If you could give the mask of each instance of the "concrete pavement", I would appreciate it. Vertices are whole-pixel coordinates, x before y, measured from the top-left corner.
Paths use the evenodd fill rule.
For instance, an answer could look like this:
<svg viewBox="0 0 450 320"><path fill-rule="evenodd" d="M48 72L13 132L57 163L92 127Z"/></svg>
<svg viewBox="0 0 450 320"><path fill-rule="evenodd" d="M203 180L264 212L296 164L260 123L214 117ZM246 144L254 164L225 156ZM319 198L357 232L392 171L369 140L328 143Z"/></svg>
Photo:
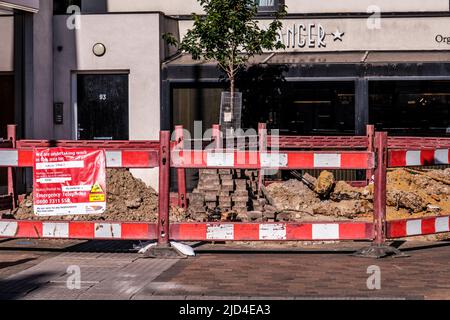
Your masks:
<svg viewBox="0 0 450 320"><path fill-rule="evenodd" d="M0 244L0 298L5 299L156 299L160 300L175 299L223 299L227 300L264 298L273 299L326 299L330 298L349 299L450 299L450 243L409 243L403 247L411 256L407 258L389 258L378 260L350 257L349 253L360 247L362 243L333 244L309 249L320 250L308 254L304 248L291 247L286 249L266 247L258 249L233 245L200 246L197 250L199 254L195 258L170 260L154 259L142 259L140 255L129 252L130 244L121 244L81 242L62 245L50 252L50 247L30 250L23 246L14 247L5 243ZM367 286L367 279L372 275L367 271L371 265L380 269L380 289L370 290ZM78 289L73 286L76 279L80 280Z"/></svg>

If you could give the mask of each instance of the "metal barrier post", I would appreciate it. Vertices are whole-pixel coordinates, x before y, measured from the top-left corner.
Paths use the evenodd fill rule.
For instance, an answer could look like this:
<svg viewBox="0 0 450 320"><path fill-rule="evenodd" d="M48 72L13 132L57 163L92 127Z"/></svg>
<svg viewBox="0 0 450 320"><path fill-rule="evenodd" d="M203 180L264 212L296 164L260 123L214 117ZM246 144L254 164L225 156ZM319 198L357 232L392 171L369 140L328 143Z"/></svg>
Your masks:
<svg viewBox="0 0 450 320"><path fill-rule="evenodd" d="M16 208L16 204L17 198L15 184L15 171L13 167L8 167L7 170L8 190L8 194L11 196L12 200L12 208L14 209ZM7 125L7 137L12 143L12 148L16 149L16 131L17 125Z"/></svg>
<svg viewBox="0 0 450 320"><path fill-rule="evenodd" d="M264 123L258 123L258 137L259 135L258 146L259 152L265 152L267 149L267 131L266 124ZM260 169L258 173L258 195L261 195L261 189L263 185L264 181L264 170Z"/></svg>
<svg viewBox="0 0 450 320"><path fill-rule="evenodd" d="M169 241L169 198L170 190L169 186L170 180L170 131L161 131L160 134L159 177L159 200L158 231L158 245L168 245Z"/></svg>
<svg viewBox="0 0 450 320"><path fill-rule="evenodd" d="M144 257L157 258L175 258L186 257L170 245L170 218L169 214L170 202L170 151L171 153L170 144L170 131L160 131L160 138L159 161L159 205L158 203L159 210L157 228L157 245L148 250L144 253Z"/></svg>
<svg viewBox="0 0 450 320"><path fill-rule="evenodd" d="M386 237L385 222L386 224L386 208L387 170L387 132L377 132L375 135L375 148L377 156L374 180L374 201L373 199L374 207L374 227L375 235L374 244L378 246L384 244Z"/></svg>
<svg viewBox="0 0 450 320"><path fill-rule="evenodd" d="M386 203L387 181L388 146L387 132L376 132L374 142L374 150L376 153L376 167L374 171L374 189L373 200L374 208L373 217L374 239L371 246L367 248L363 248L354 254L357 256L375 258L381 258L389 255L393 255L403 257L408 256L396 248L386 245Z"/></svg>
<svg viewBox="0 0 450 320"><path fill-rule="evenodd" d="M182 208L187 208L186 189L186 175L185 168L178 168L177 171L178 194L178 206ZM180 145L184 146L184 132L182 124L177 126L175 126L175 137L177 144L182 144Z"/></svg>
<svg viewBox="0 0 450 320"><path fill-rule="evenodd" d="M367 125L366 130L368 142L367 152L374 152L374 139L375 129L374 125ZM372 169L367 169L366 172L366 182L367 186L369 184L373 181L374 170Z"/></svg>

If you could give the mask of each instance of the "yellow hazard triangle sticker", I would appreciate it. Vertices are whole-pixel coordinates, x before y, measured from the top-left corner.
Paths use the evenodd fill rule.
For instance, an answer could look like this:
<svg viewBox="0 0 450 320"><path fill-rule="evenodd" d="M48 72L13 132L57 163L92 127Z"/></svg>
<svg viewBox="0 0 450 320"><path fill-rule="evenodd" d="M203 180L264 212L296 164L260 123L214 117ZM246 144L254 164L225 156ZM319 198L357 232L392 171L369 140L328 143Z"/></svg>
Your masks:
<svg viewBox="0 0 450 320"><path fill-rule="evenodd" d="M98 182L97 182L92 186L91 191L91 193L103 193L103 190Z"/></svg>

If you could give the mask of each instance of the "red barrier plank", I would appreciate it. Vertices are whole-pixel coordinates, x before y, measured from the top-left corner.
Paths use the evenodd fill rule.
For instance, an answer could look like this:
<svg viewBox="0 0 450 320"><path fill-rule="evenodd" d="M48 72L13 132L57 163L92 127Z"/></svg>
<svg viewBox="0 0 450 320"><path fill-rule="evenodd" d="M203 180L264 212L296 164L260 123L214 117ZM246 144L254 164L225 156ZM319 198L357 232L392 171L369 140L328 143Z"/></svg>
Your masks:
<svg viewBox="0 0 450 320"><path fill-rule="evenodd" d="M42 237L43 232L42 223L43 222L33 221L20 221L18 225L18 229L15 237L13 238L38 238Z"/></svg>
<svg viewBox="0 0 450 320"><path fill-rule="evenodd" d="M289 239L312 239L312 225L310 224L304 224L300 223L298 224L288 224L286 228L287 232L286 236L288 240Z"/></svg>
<svg viewBox="0 0 450 320"><path fill-rule="evenodd" d="M106 239L129 240L154 240L157 238L156 223L116 222L109 222L105 221L101 222L61 221L32 221L0 220L0 238L40 238L63 239L80 239L84 240L91 239Z"/></svg>
<svg viewBox="0 0 450 320"><path fill-rule="evenodd" d="M158 151L151 151L137 152L133 150L123 150L122 153L122 166L128 168L144 168L157 167L159 163L158 155Z"/></svg>
<svg viewBox="0 0 450 320"><path fill-rule="evenodd" d="M171 225L171 240L187 241L191 240L208 241L295 241L302 240L306 241L325 240L369 240L373 238L373 224L368 222L341 222L319 223L235 223L220 222L216 223L177 223Z"/></svg>
<svg viewBox="0 0 450 320"><path fill-rule="evenodd" d="M172 152L172 167L181 168L248 168L259 169L263 168L288 169L368 169L374 167L374 154L370 152L312 152L288 151L276 153L240 152L216 152L200 151L182 150Z"/></svg>
<svg viewBox="0 0 450 320"><path fill-rule="evenodd" d="M434 234L446 232L450 231L450 216L438 216L436 217L428 217L416 219L410 219L390 221L387 222L387 234L388 238L399 238L422 235Z"/></svg>
<svg viewBox="0 0 450 320"><path fill-rule="evenodd" d="M395 150L391 150L393 151L389 151L389 157L388 166L391 167L402 167L406 166L406 150L401 150L399 151Z"/></svg>
<svg viewBox="0 0 450 320"><path fill-rule="evenodd" d="M75 222L71 222L69 225L69 237L73 239L93 239L94 237L94 223Z"/></svg>
<svg viewBox="0 0 450 320"><path fill-rule="evenodd" d="M206 240L206 224L194 224L196 223L191 224L185 223L187 224L170 224L170 236L173 240L184 238L182 239L188 241L191 240Z"/></svg>
<svg viewBox="0 0 450 320"><path fill-rule="evenodd" d="M33 151L31 150L20 150L19 148L18 153L18 166L21 167L33 167Z"/></svg>
<svg viewBox="0 0 450 320"><path fill-rule="evenodd" d="M406 220L402 221L388 222L387 234L387 238L395 238L404 237L406 234Z"/></svg>
<svg viewBox="0 0 450 320"><path fill-rule="evenodd" d="M350 224L342 224L340 227L340 239L344 240L361 239L369 239L373 238L373 227L371 223L354 223Z"/></svg>
<svg viewBox="0 0 450 320"><path fill-rule="evenodd" d="M389 150L388 154L389 156L389 167L421 166L433 165L450 164L450 149L426 149L414 150L410 149L408 150Z"/></svg>
<svg viewBox="0 0 450 320"><path fill-rule="evenodd" d="M251 241L249 240L255 239L259 237L259 225L255 224L238 224L234 225L234 238L239 241Z"/></svg>
<svg viewBox="0 0 450 320"><path fill-rule="evenodd" d="M150 228L150 225L146 223L122 223L122 229L121 234L122 238L127 239L139 240L146 239L156 239L156 234L151 232L149 226Z"/></svg>

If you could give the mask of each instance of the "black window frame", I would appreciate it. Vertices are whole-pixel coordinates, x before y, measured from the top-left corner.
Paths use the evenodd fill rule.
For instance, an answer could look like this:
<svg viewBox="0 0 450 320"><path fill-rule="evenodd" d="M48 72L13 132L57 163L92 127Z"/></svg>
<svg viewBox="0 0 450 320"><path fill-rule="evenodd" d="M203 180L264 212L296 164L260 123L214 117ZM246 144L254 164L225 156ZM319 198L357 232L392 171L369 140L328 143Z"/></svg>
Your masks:
<svg viewBox="0 0 450 320"><path fill-rule="evenodd" d="M64 15L68 14L67 12L67 8L70 6L74 5L78 6L82 11L82 1L80 0L53 0L54 5L53 6L53 14L56 15Z"/></svg>

